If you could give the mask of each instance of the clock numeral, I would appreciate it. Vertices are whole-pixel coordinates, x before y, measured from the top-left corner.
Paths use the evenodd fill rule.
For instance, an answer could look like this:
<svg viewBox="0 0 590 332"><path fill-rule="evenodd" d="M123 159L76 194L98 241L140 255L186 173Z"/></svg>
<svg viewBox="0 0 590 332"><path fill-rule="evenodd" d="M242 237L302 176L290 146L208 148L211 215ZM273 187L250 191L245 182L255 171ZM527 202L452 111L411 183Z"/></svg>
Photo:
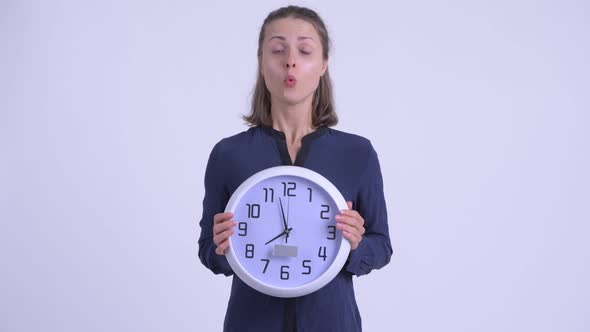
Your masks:
<svg viewBox="0 0 590 332"><path fill-rule="evenodd" d="M321 205L323 209L324 207L325 209L326 210L322 210L320 214L321 219L322 219L326 220L330 218L326 216L324 216L325 213L329 213L330 209L330 206L328 205Z"/></svg>
<svg viewBox="0 0 590 332"><path fill-rule="evenodd" d="M263 271L263 273L266 273L267 268L269 264L269 261L271 260L267 259L262 259L260 260L265 262L265 263Z"/></svg>
<svg viewBox="0 0 590 332"><path fill-rule="evenodd" d="M283 196L288 196L293 197L297 196L293 193L291 193L291 191L296 189L296 183L294 182L281 182L283 185ZM291 186L288 188L287 189L287 184Z"/></svg>
<svg viewBox="0 0 590 332"><path fill-rule="evenodd" d="M246 222L239 222L238 227L238 228L240 232L237 234L240 236L247 236L247 226L248 226Z"/></svg>
<svg viewBox="0 0 590 332"><path fill-rule="evenodd" d="M280 276L281 280L289 280L289 274L288 269L289 271L289 267L288 265L285 265L281 266Z"/></svg>
<svg viewBox="0 0 590 332"><path fill-rule="evenodd" d="M326 252L326 248L325 246L321 246L320 248L319 246L318 257L323 258L324 262L326 260L327 256Z"/></svg>
<svg viewBox="0 0 590 332"><path fill-rule="evenodd" d="M263 188L263 189L265 193L265 202L268 202L268 194L270 191L270 201L273 202L274 202L274 189L272 188Z"/></svg>
<svg viewBox="0 0 590 332"><path fill-rule="evenodd" d="M246 204L248 208L248 218L259 218L260 216L260 205L258 204Z"/></svg>
<svg viewBox="0 0 590 332"><path fill-rule="evenodd" d="M327 226L329 230L327 239L331 240L335 240L336 238L336 227L332 225L331 226Z"/></svg>
<svg viewBox="0 0 590 332"><path fill-rule="evenodd" d="M254 256L254 244L246 244L246 248L245 255L246 258L253 258Z"/></svg>
<svg viewBox="0 0 590 332"><path fill-rule="evenodd" d="M312 202L312 188L307 187L309 188L307 188L309 192L309 202Z"/></svg>
<svg viewBox="0 0 590 332"><path fill-rule="evenodd" d="M307 270L306 272L302 272L303 275L307 275L311 274L311 265L306 265L306 263L311 263L311 260L303 260L302 264L303 268L306 268Z"/></svg>

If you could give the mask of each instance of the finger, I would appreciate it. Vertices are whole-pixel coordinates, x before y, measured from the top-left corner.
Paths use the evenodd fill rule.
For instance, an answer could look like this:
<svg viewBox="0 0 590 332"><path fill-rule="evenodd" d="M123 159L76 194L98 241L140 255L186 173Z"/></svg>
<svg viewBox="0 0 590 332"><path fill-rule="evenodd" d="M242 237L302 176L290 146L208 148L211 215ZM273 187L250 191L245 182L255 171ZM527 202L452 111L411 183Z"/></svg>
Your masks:
<svg viewBox="0 0 590 332"><path fill-rule="evenodd" d="M218 244L222 243L225 239L232 235L234 231L233 228L229 228L225 230L214 235L213 239L214 241L214 243Z"/></svg>
<svg viewBox="0 0 590 332"><path fill-rule="evenodd" d="M362 237L356 234L350 232L344 231L343 232L344 237L353 242L357 244L362 240Z"/></svg>
<svg viewBox="0 0 590 332"><path fill-rule="evenodd" d="M230 243L229 240L226 240L218 246L215 250L216 254L221 255L225 255L225 252L229 246Z"/></svg>
<svg viewBox="0 0 590 332"><path fill-rule="evenodd" d="M343 236L350 241L351 245L351 249L353 250L357 248L360 242L361 240L362 242L362 237L360 237L352 233L351 233L344 231L343 232Z"/></svg>
<svg viewBox="0 0 590 332"><path fill-rule="evenodd" d="M352 201L347 201L348 209L352 209Z"/></svg>
<svg viewBox="0 0 590 332"><path fill-rule="evenodd" d="M336 214L335 219L337 222L341 222L352 226L357 228L363 226L364 222L361 218L356 216L342 215L337 215Z"/></svg>
<svg viewBox="0 0 590 332"><path fill-rule="evenodd" d="M218 224L213 227L213 234L216 235L217 235L233 227L238 224L234 221L226 221L222 223L220 223Z"/></svg>
<svg viewBox="0 0 590 332"><path fill-rule="evenodd" d="M224 212L226 213L219 213L214 215L214 224L222 223L223 222L232 218L233 218L233 213L229 212Z"/></svg>
<svg viewBox="0 0 590 332"><path fill-rule="evenodd" d="M234 232L234 230L233 229L229 229L215 236L214 237L214 243L219 246L222 243L228 239Z"/></svg>
<svg viewBox="0 0 590 332"><path fill-rule="evenodd" d="M352 216L359 216L357 217L362 218L358 211L354 210L342 210L341 209L340 214Z"/></svg>
<svg viewBox="0 0 590 332"><path fill-rule="evenodd" d="M343 210L339 215L351 217L357 220L358 220L361 225L364 225L364 220L360 214L356 211L352 210Z"/></svg>
<svg viewBox="0 0 590 332"><path fill-rule="evenodd" d="M343 225L342 229L344 230L345 229L349 232L356 234L359 236L363 236L365 233L365 228L361 225L353 226L345 224L341 224Z"/></svg>
<svg viewBox="0 0 590 332"><path fill-rule="evenodd" d="M344 233L345 232L351 233L359 237L362 236L363 232L362 233L361 229L357 228L356 227L341 223L337 223L336 226L337 229L341 229Z"/></svg>

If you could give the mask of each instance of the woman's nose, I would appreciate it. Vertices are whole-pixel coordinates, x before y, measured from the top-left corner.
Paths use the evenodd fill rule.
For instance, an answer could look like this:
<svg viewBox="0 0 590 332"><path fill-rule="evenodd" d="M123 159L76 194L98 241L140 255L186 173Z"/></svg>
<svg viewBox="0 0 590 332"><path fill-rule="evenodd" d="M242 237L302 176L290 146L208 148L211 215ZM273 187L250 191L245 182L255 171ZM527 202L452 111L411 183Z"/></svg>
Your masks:
<svg viewBox="0 0 590 332"><path fill-rule="evenodd" d="M288 69L291 68L295 68L296 64L294 52L290 51L287 58L286 68Z"/></svg>

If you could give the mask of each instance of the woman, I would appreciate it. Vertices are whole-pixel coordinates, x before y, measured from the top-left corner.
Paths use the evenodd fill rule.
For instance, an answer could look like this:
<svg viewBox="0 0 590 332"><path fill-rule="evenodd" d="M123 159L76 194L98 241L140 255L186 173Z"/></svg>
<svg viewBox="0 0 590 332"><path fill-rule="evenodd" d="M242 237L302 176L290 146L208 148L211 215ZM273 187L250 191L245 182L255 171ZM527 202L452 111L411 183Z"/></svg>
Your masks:
<svg viewBox="0 0 590 332"><path fill-rule="evenodd" d="M318 291L302 297L286 299L269 296L252 289L237 277L233 277L232 289L224 323L224 331L360 331L362 326L354 295L352 275L360 276L382 267L389 262L392 252L388 229L382 178L377 154L368 139L329 128L338 122L334 109L331 83L328 70L329 40L323 21L314 11L303 7L289 6L271 12L264 22L260 32L258 48L258 77L253 98L251 113L244 118L252 128L246 131L222 140L215 145L209 158L205 178L205 193L199 243L199 257L204 265L216 274L233 275L232 270L224 256L236 224L231 213L222 213L231 195L242 182L258 171L278 165L296 165L314 170L330 180L340 191L347 200L349 209L336 216L337 226L351 243L351 252L345 266L333 280Z"/></svg>

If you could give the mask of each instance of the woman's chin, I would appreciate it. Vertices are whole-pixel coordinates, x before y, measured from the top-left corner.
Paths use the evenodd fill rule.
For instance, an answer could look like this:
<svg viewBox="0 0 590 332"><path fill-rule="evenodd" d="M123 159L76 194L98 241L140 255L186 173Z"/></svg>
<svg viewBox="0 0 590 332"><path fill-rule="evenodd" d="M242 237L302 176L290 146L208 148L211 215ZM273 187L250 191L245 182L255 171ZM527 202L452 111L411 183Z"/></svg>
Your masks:
<svg viewBox="0 0 590 332"><path fill-rule="evenodd" d="M305 102L308 96L303 95L300 93L294 93L294 91L284 91L283 95L282 96L281 101L287 105L292 106L300 104Z"/></svg>

